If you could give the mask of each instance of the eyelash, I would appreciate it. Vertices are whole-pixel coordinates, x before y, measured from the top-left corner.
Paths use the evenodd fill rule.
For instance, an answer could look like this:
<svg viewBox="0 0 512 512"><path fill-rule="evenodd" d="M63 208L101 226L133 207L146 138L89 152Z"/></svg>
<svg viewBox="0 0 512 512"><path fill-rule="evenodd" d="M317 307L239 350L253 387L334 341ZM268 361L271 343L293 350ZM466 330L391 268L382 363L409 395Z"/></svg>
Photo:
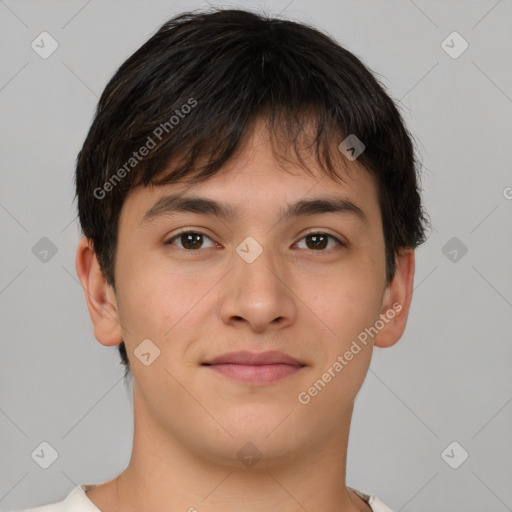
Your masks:
<svg viewBox="0 0 512 512"><path fill-rule="evenodd" d="M209 239L216 244L209 236L202 232L196 230L184 229L176 234L171 238L164 243L167 245L173 245L173 241L180 238L183 234L196 234L200 235ZM305 238L309 236L316 235L325 235L330 238L334 240L342 247L346 247L346 244L336 237L328 233L320 231L314 231L305 234L299 241L301 241ZM309 249L305 249L315 253L327 252L331 249L323 249L319 250ZM190 249L180 248L177 249L191 253L194 252L199 252L201 249L194 250Z"/></svg>

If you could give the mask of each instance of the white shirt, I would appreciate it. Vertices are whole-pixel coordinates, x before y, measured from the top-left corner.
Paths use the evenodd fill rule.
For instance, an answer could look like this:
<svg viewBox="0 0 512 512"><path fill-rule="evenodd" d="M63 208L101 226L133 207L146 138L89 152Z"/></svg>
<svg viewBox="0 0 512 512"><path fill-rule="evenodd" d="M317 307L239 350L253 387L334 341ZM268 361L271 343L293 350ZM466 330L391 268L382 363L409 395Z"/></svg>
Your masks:
<svg viewBox="0 0 512 512"><path fill-rule="evenodd" d="M38 507L11 512L101 512L87 496L85 492L101 484L83 484L76 487L69 493L65 499L59 502L49 504ZM373 512L394 512L389 508L377 497L373 495L369 495L348 486L348 488L364 500L371 508Z"/></svg>

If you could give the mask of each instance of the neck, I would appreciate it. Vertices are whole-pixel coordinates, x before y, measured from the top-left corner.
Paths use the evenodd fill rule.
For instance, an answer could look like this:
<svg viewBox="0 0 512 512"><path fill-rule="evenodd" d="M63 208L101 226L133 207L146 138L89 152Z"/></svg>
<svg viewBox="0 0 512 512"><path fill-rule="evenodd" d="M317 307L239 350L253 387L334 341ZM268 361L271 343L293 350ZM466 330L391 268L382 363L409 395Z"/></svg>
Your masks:
<svg viewBox="0 0 512 512"><path fill-rule="evenodd" d="M135 421L133 449L129 465L116 479L116 512L131 512L149 510L153 512L167 512L172 509L193 512L234 512L247 508L248 503L254 511L280 510L280 512L299 512L317 510L328 512L343 512L371 511L370 507L346 488L345 483L347 445L352 409L339 427L333 430L327 438L293 454L275 458L263 457L251 467L244 467L236 457L229 463L213 454L199 453L172 438L169 432L162 429L151 419L138 400L134 400Z"/></svg>

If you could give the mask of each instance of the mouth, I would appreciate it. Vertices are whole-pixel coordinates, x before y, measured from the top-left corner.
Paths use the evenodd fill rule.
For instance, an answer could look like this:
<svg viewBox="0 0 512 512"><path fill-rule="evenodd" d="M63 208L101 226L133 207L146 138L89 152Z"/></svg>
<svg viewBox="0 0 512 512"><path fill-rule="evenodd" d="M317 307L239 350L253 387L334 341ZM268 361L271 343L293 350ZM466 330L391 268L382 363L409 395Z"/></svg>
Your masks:
<svg viewBox="0 0 512 512"><path fill-rule="evenodd" d="M250 385L264 385L272 383L295 374L307 365L284 353L273 351L258 353L244 351L224 354L201 365L228 378Z"/></svg>

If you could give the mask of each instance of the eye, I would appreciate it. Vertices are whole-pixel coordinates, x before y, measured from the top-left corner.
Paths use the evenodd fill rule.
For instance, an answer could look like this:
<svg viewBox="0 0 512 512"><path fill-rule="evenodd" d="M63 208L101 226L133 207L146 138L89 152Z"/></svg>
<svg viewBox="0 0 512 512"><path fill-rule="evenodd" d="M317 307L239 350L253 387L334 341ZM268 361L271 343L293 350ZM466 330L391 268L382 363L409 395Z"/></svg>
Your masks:
<svg viewBox="0 0 512 512"><path fill-rule="evenodd" d="M182 231L165 242L166 244L170 245L174 245L174 241L177 240L181 243L181 249L191 251L195 251L201 248L203 244L203 239L205 238L209 240L213 243L210 247L215 247L216 245L214 241L209 237L203 233L195 231Z"/></svg>
<svg viewBox="0 0 512 512"><path fill-rule="evenodd" d="M345 246L345 244L335 237L327 233L317 232L309 233L300 240L306 240L307 249L310 249L314 251L318 251L322 252L327 247L328 243L328 238L336 241L339 246Z"/></svg>
<svg viewBox="0 0 512 512"><path fill-rule="evenodd" d="M180 245L178 245L179 248L188 251L196 251L202 248L204 249L219 246L212 239L205 234L198 231L189 230L187 231L182 231L165 242L166 245L177 245L173 242L178 241ZM336 237L327 233L319 232L313 232L306 235L301 240L306 240L306 248L318 252L323 252L329 244L329 239L333 240L340 246L345 246L345 244ZM210 240L211 244L209 247L204 247L204 239Z"/></svg>

